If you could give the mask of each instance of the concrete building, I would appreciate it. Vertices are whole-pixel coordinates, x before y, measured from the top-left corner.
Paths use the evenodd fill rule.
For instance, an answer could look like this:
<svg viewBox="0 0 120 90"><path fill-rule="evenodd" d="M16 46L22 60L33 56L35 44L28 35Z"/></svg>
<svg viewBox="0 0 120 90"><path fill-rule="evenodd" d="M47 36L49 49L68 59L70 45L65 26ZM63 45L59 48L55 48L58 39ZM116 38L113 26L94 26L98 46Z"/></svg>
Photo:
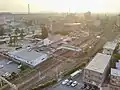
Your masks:
<svg viewBox="0 0 120 90"><path fill-rule="evenodd" d="M120 70L112 68L111 69L110 79L109 90L120 90Z"/></svg>
<svg viewBox="0 0 120 90"><path fill-rule="evenodd" d="M105 54L112 55L114 51L117 47L117 43L113 42L107 42L103 47L103 54Z"/></svg>
<svg viewBox="0 0 120 90"><path fill-rule="evenodd" d="M110 66L110 62L111 56L109 55L104 54L100 53L97 53L96 55L87 66L84 70L83 81L89 84L90 84L100 87L106 78L106 77L108 74L108 73Z"/></svg>
<svg viewBox="0 0 120 90"><path fill-rule="evenodd" d="M31 66L29 67L34 67L46 60L48 57L48 55L44 53L40 53L35 51L31 49L20 49L22 50L17 50L13 52L10 52L8 53L10 57L14 58L15 60L16 61L20 63L21 63Z"/></svg>

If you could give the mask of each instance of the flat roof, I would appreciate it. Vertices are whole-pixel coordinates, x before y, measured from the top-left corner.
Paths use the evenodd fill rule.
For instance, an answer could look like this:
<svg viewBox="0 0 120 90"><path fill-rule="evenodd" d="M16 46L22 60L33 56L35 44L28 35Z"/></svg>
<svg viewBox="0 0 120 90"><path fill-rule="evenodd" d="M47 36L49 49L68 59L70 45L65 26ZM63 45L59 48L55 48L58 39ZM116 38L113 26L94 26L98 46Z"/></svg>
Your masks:
<svg viewBox="0 0 120 90"><path fill-rule="evenodd" d="M70 45L64 45L58 48L59 49L66 49L74 51L78 51L78 52L83 50L81 48Z"/></svg>
<svg viewBox="0 0 120 90"><path fill-rule="evenodd" d="M110 49L114 50L116 48L117 44L118 43L112 42L106 42L106 43L103 47L103 48Z"/></svg>
<svg viewBox="0 0 120 90"><path fill-rule="evenodd" d="M10 61L6 59L0 57L0 65L4 65L2 66L4 67L0 68L0 75L4 75L7 71L8 72L11 74L12 72L19 73L20 70L17 68L19 65L13 62L12 62L8 64L6 64Z"/></svg>
<svg viewBox="0 0 120 90"><path fill-rule="evenodd" d="M120 70L118 69L111 68L111 75L116 76L120 76Z"/></svg>
<svg viewBox="0 0 120 90"><path fill-rule="evenodd" d="M101 73L104 73L104 71L109 62L111 58L111 56L109 55L103 54L101 53L97 53L96 55L88 65L85 69L86 69L94 71Z"/></svg>
<svg viewBox="0 0 120 90"><path fill-rule="evenodd" d="M22 49L17 51L11 52L9 52L9 54L12 58L13 57L22 62L24 62L28 64L33 66L33 67L46 60L48 55L44 53L37 52L33 50L27 49Z"/></svg>

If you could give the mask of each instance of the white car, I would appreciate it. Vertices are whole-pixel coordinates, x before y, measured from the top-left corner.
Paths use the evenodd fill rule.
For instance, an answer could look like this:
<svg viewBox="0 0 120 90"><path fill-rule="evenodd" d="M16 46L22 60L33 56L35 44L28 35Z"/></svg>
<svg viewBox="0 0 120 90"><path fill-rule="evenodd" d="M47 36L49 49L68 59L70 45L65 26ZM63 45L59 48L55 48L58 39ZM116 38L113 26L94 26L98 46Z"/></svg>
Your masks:
<svg viewBox="0 0 120 90"><path fill-rule="evenodd" d="M8 61L7 64L13 63L12 62L12 61Z"/></svg>
<svg viewBox="0 0 120 90"><path fill-rule="evenodd" d="M22 66L23 65L20 65L16 68L20 69Z"/></svg>
<svg viewBox="0 0 120 90"><path fill-rule="evenodd" d="M4 65L0 65L0 69L4 67Z"/></svg>
<svg viewBox="0 0 120 90"><path fill-rule="evenodd" d="M63 85L67 84L69 81L68 79L67 79L63 81L62 84Z"/></svg>
<svg viewBox="0 0 120 90"><path fill-rule="evenodd" d="M78 83L79 82L75 81L70 85L73 87L75 87Z"/></svg>

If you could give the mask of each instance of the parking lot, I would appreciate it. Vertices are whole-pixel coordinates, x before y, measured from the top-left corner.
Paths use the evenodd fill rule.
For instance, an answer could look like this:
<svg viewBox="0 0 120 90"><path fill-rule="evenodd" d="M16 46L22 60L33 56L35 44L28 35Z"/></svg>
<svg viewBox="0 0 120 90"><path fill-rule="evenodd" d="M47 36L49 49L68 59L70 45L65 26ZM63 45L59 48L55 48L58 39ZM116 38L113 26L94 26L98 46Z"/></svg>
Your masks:
<svg viewBox="0 0 120 90"><path fill-rule="evenodd" d="M0 75L2 75L6 73L6 72L10 73L14 72L17 73L21 70L18 69L18 64L17 64L13 62L9 62L9 60L2 58L0 58Z"/></svg>
<svg viewBox="0 0 120 90"><path fill-rule="evenodd" d="M71 85L64 84L66 85L61 84L67 79L67 78L59 82L55 85L52 87L45 89L43 90L100 90L98 89L88 89L84 88L86 89L81 89L84 85L82 79L82 73L78 75L73 78L72 79L73 83L75 81L77 81L77 85L74 86L74 87Z"/></svg>
<svg viewBox="0 0 120 90"><path fill-rule="evenodd" d="M78 75L71 80L73 81L77 81L79 83L74 87L70 86L72 85L66 86L68 85L62 85L62 83L65 79L59 82L55 85L52 87L45 89L46 90L82 90L80 89L83 85L82 78L82 74Z"/></svg>

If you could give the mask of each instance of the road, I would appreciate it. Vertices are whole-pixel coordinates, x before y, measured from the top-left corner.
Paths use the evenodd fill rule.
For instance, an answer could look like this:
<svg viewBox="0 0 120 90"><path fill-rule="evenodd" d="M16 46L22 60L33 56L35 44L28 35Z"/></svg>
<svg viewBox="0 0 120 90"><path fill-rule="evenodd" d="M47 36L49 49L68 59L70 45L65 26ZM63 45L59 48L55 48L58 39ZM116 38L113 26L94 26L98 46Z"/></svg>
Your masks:
<svg viewBox="0 0 120 90"><path fill-rule="evenodd" d="M78 75L72 79L74 80L72 81L77 81L78 83L79 84L75 87L74 87L63 85L61 83L63 80L59 82L55 85L52 87L45 89L43 90L83 90L79 88L83 87L81 86L83 85L82 80L82 74Z"/></svg>

